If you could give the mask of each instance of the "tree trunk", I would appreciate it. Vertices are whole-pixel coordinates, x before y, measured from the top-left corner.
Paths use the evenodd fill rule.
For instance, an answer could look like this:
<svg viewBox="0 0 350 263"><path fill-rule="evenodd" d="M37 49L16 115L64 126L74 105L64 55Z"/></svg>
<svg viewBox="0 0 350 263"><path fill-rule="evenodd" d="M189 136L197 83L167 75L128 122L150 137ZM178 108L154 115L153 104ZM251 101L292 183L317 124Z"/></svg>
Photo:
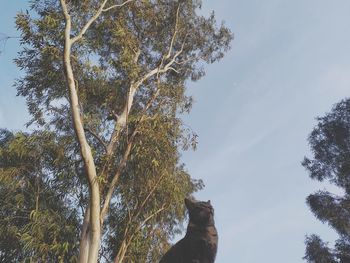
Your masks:
<svg viewBox="0 0 350 263"><path fill-rule="evenodd" d="M96 238L95 241L95 245L93 244L92 243L95 237L93 235L90 222L91 218L89 206L84 217L84 223L83 221L82 231L80 239L79 252L78 262L81 263L86 263L97 262L98 258L98 254L100 245L100 236L98 239L96 244Z"/></svg>
<svg viewBox="0 0 350 263"><path fill-rule="evenodd" d="M100 212L100 195L99 186L96 173L96 169L91 149L87 141L83 125L83 121L81 115L79 102L72 65L71 64L71 49L73 41L70 37L71 31L71 18L69 14L64 0L60 0L65 17L66 23L65 28L65 32L64 55L63 60L68 88L69 92L70 104L74 129L80 147L80 151L84 165L86 175L89 185L89 211L90 215L89 220L89 224L87 225L88 235L84 235L84 242L81 252L85 254L78 258L86 258L86 247L88 244L88 256L87 263L97 263L100 244L101 233Z"/></svg>
<svg viewBox="0 0 350 263"><path fill-rule="evenodd" d="M80 239L79 254L78 262L81 263L87 263L88 261L88 255L90 244L89 226L90 218L90 206L88 206L85 212L84 218L81 235Z"/></svg>

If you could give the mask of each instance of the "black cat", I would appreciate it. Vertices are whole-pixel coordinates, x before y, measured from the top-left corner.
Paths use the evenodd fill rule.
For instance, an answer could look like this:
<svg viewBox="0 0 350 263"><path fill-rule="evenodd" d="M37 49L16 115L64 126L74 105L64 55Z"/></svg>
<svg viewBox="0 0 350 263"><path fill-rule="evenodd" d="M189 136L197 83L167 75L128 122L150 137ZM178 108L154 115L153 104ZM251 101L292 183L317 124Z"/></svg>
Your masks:
<svg viewBox="0 0 350 263"><path fill-rule="evenodd" d="M217 252L218 238L217 231L214 224L214 210L209 201L207 202L195 201L185 198L185 204L188 210L189 216L189 223L185 237L175 244L162 258L159 263L213 263Z"/></svg>

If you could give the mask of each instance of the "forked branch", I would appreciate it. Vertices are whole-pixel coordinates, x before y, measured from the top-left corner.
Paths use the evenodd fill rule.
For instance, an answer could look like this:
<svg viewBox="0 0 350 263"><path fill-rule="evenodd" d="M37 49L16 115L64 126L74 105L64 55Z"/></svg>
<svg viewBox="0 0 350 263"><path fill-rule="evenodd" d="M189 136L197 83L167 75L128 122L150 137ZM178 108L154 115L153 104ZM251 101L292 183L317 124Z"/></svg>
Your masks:
<svg viewBox="0 0 350 263"><path fill-rule="evenodd" d="M109 0L104 0L96 12L95 15L93 15L83 27L80 32L76 36L72 38L72 43L73 43L81 39L86 32L89 28L93 22L95 22L97 18L101 15L102 12L105 12L110 10L114 8L121 7L134 0L128 0L121 4L117 4L106 8L105 7L108 1Z"/></svg>

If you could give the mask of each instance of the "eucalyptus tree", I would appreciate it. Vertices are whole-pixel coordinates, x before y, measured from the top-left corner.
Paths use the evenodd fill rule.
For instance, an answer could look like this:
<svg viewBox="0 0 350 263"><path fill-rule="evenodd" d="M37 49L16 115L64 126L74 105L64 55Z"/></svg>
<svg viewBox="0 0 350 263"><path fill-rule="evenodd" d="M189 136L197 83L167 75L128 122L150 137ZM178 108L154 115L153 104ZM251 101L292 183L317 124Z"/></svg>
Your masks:
<svg viewBox="0 0 350 263"><path fill-rule="evenodd" d="M0 256L0 262L58 262L71 262L77 259L80 221L78 221L79 205L71 198L67 198L74 189L68 180L63 181L58 178L76 174L71 170L73 166L67 164L71 163L70 157L64 156L63 151L66 138L59 138L59 142L53 133L40 131L29 134L20 132L14 134L6 130L0 130ZM54 174L56 178L49 178Z"/></svg>
<svg viewBox="0 0 350 263"><path fill-rule="evenodd" d="M193 99L185 94L188 80L196 81L204 75L204 65L221 59L229 47L232 36L230 30L222 24L218 26L213 12L207 17L200 14L202 2L198 0L181 1L163 0L127 0L123 2L108 0L99 1L95 0L32 0L30 12L22 12L17 15L16 23L21 35L22 50L15 62L25 73L16 83L18 94L25 97L32 119L27 123L38 130L53 133L53 143L61 143L61 153L69 159L67 163L69 173L45 174L47 181L60 179L68 189L66 199L73 200L67 207L74 210L77 203L83 208L75 217L81 221L79 248L79 262L97 262L100 257L115 258L117 262L142 258L147 262L153 262L168 245L168 240L180 230L179 225L184 218L182 199L202 187L202 182L191 179L180 160L180 151L196 146L196 135L182 123L181 114L190 110ZM59 186L56 191L63 193Z"/></svg>
<svg viewBox="0 0 350 263"><path fill-rule="evenodd" d="M339 237L333 249L317 235L312 235L306 238L306 244L307 246L305 258L308 262L323 263L341 263L350 262L350 176L350 99L345 99L334 106L331 112L322 117L318 118L318 123L312 132L309 137L309 141L313 155L313 159L305 158L302 165L308 170L311 178L320 181L326 181L339 187L339 193L335 194L325 190L319 191L307 197L307 202L311 210L320 221L326 223L338 233Z"/></svg>

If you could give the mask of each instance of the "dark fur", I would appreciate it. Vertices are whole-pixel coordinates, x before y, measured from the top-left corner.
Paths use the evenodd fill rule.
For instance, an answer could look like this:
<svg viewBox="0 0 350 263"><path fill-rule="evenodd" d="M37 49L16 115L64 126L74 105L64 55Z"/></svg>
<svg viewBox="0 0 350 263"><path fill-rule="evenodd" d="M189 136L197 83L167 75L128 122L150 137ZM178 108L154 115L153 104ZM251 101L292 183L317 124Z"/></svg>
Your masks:
<svg viewBox="0 0 350 263"><path fill-rule="evenodd" d="M173 246L162 258L159 263L213 263L217 252L218 238L217 231L214 225L214 210L209 201L207 202L202 202L192 201L188 199L185 199L185 203L189 214L189 223L185 237Z"/></svg>

